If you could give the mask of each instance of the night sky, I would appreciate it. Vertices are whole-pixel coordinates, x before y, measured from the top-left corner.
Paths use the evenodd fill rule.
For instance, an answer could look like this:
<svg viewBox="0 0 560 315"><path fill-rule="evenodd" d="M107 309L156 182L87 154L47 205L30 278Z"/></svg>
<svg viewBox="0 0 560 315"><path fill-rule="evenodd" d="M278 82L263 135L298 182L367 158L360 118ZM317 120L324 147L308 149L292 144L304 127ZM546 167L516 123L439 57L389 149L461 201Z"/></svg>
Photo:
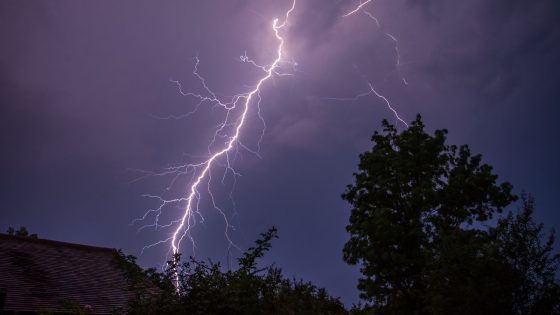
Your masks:
<svg viewBox="0 0 560 315"><path fill-rule="evenodd" d="M380 21L380 27L363 12L342 19L359 1L335 0L299 0L285 32L285 56L298 65L280 69L292 76L276 76L262 87L261 113L267 124L258 157L240 147L234 165L239 175L234 186L231 173L221 182L224 169L220 164L212 175L216 200L234 227L229 234L238 247L245 249L265 230L276 224L280 237L264 261L282 267L286 275L312 281L349 304L357 301L356 283L360 272L342 261L342 247L348 236L345 231L350 207L339 198L357 168L359 153L371 148L370 137L384 118L397 122L382 100L372 95L346 101L368 90L368 81L391 102L405 120L412 121L417 113L422 114L428 130L448 128L450 143L467 144L515 188L516 193L526 190L536 197L536 218L548 227L560 228L557 200L560 190L560 135L558 124L560 117L560 2L553 0L377 0L363 7ZM195 114L183 119L160 119L193 111L197 101L181 94L171 80L179 80L186 91L204 92L193 73L194 57L200 58L199 72L218 96L225 97L249 90L263 73L238 57L245 54L261 65L272 62L277 44L270 23L290 8L291 0L55 1L0 1L0 229L24 226L42 238L119 248L138 257L143 266L161 266L170 247L163 244L140 253L144 246L169 237L170 229L140 229L142 223L130 224L158 203L143 194L181 197L190 177L183 177L169 190L170 177L160 176L139 179L147 171L159 172L173 164L202 161L222 110L206 104ZM200 208L205 220L192 229L197 257L223 261L226 267L240 252L227 246L222 216L213 209L203 188ZM263 124L252 114L240 139L250 149L256 149ZM162 220L173 220L182 214L180 208L171 206L162 215ZM186 242L182 248L184 255L192 255L193 248ZM398 39L398 65L395 44L385 33Z"/></svg>

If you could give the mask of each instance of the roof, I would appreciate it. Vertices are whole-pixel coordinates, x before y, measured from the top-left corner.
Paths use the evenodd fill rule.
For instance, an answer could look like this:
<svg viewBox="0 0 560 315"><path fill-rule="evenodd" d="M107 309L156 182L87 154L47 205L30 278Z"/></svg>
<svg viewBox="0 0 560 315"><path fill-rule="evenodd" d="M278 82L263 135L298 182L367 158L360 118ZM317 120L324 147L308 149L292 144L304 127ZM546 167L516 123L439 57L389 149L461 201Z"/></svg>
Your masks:
<svg viewBox="0 0 560 315"><path fill-rule="evenodd" d="M109 314L112 310L119 309L126 310L129 294L125 291L126 283L123 273L115 263L116 249L82 245L49 240L0 234L0 291L5 291L4 311L36 311L69 312L68 303L89 309L92 314Z"/></svg>

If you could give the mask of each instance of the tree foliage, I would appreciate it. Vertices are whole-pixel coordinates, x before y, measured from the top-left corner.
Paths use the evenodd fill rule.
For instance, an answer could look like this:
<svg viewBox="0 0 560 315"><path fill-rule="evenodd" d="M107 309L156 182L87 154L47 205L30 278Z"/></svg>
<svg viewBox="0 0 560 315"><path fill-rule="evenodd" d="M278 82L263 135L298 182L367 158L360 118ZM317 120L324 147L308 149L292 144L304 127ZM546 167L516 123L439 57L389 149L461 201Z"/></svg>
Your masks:
<svg viewBox="0 0 560 315"><path fill-rule="evenodd" d="M525 281L549 293L539 293L534 287L531 292L540 296L552 296L557 282L554 275L556 257L551 255L553 236L541 244L541 226L533 224L530 211L516 218L511 215L500 221L496 228L490 228L493 217L518 198L511 193L512 187L509 183L498 183L491 166L482 162L481 156L471 154L469 146L446 145L446 130L436 130L433 136L426 133L420 115L408 129L400 133L388 121L383 121L383 133L375 132L372 138L374 145L372 149L360 155L359 171L354 174L355 181L342 196L352 207L348 228L350 238L343 248L344 259L347 263L360 265L363 277L357 284L362 296L368 303L366 311L376 314L523 314L519 309L542 298L528 297L529 302L519 302L518 298L527 292L522 288ZM534 251L527 252L523 267L514 267L522 250L532 246ZM522 238L521 233L533 232L534 237L528 242L522 243L511 238L515 235ZM526 272L528 264L540 277L538 281L527 280L534 276ZM537 253L543 258L538 263ZM533 266L540 263L541 270Z"/></svg>
<svg viewBox="0 0 560 315"><path fill-rule="evenodd" d="M37 239L38 237L38 235L34 233L30 234L28 231L26 227L22 226L17 230L10 226L7 231L7 234L10 235L22 237L27 237Z"/></svg>
<svg viewBox="0 0 560 315"><path fill-rule="evenodd" d="M533 218L534 208L534 200L532 196L524 194L522 198L522 207L518 214L509 213L505 218L500 219L496 227L493 231L499 256L505 263L510 273L508 278L511 288L514 314L560 314L560 286L556 277L560 263L560 255L554 252L555 233L553 229L548 235L544 232L544 225L535 223Z"/></svg>
<svg viewBox="0 0 560 315"><path fill-rule="evenodd" d="M329 296L326 290L315 286L310 283L284 277L280 269L274 266L258 267L258 261L271 247L271 240L277 237L277 230L273 228L262 234L261 238L238 259L238 269L223 271L219 263L199 261L191 257L186 263L180 263L180 256L169 262L165 272L159 273L152 269L144 271L136 264L134 256L119 255L118 260L129 280L129 289L133 295L130 313L135 314L290 314L346 314L343 304L336 298Z"/></svg>

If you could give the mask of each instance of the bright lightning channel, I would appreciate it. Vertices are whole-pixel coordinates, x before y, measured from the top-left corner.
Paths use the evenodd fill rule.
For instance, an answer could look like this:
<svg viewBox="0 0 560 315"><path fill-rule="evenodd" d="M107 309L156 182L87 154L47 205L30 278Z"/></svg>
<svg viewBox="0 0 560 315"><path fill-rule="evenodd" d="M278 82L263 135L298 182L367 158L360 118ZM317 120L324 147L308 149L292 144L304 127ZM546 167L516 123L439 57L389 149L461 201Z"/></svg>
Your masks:
<svg viewBox="0 0 560 315"><path fill-rule="evenodd" d="M396 110L391 104L388 99L384 96L380 94L374 89L373 85L369 82L368 83L368 84L370 88L370 93L367 94L370 94L372 93L376 96L384 101L389 109L391 110L397 119L399 121L405 125L408 129L409 126L400 116Z"/></svg>
<svg viewBox="0 0 560 315"><path fill-rule="evenodd" d="M159 203L158 207L148 210L144 215L132 222L143 221L149 216L155 214L155 222L144 226L139 229L148 227L159 228L173 228L173 233L168 238L144 247L142 251L158 245L170 243L170 252L174 255L180 252L181 244L184 239L189 239L192 244L193 252L196 246L193 238L190 233L191 229L196 223L196 214L204 220L199 210L201 195L200 189L205 181L207 185L207 191L213 206L224 218L226 225L224 233L231 246L235 246L229 237L228 232L231 227L225 214L215 201L210 185L212 178L212 168L221 160L225 161L225 171L222 183L228 171L234 173L234 178L239 175L231 166L230 155L235 153L241 147L257 155L258 151L247 148L239 139L246 122L248 114L252 105L257 106L257 115L264 125L261 140L266 126L260 113L261 89L264 84L275 75L280 76L289 74L280 72L279 67L284 64L297 65L294 61L285 61L283 52L285 41L281 31L287 27L291 13L295 10L297 0L293 0L291 6L286 12L282 21L277 18L273 20L271 26L277 43L276 56L272 63L265 66L259 65L249 58L246 54L240 57L241 61L248 63L264 71L263 75L257 82L253 89L241 94L235 95L228 100L222 100L209 88L204 77L199 74L198 69L200 60L196 57L193 73L203 87L205 94L199 94L191 92L185 92L179 81L171 80L178 88L180 94L198 99L198 103L193 111L181 116L174 116L162 117L162 119L174 119L183 118L195 113L203 103L209 103L216 107L220 107L226 110L225 118L218 126L212 140L208 146L209 156L201 162L194 164L187 164L169 167L160 173L150 173L145 176L156 176L175 175L167 189L169 190L179 176L191 175L192 179L187 189L187 196L174 199L166 199L159 196L145 195L145 197L156 199ZM167 224L160 224L159 219L163 209L172 204L184 204L182 217ZM212 149L220 139L226 139L223 146L220 150L212 152ZM242 111L240 115L232 118L232 112L237 109ZM233 134L227 135L228 127L233 129Z"/></svg>
<svg viewBox="0 0 560 315"><path fill-rule="evenodd" d="M148 210L144 215L132 222L144 221L151 215L155 215L155 220L153 224L144 225L139 229L150 228L160 229L169 228L174 230L170 237L144 247L142 251L163 244L170 244L170 252L174 255L179 253L183 241L188 238L192 244L193 256L196 246L194 239L190 233L197 221L196 216L204 220L199 208L201 197L201 186L206 182L206 189L213 206L223 217L226 225L224 233L231 247L236 245L231 240L228 233L231 226L225 213L217 204L211 189L212 173L213 167L223 161L225 170L222 182L229 171L234 175L234 181L239 174L232 168L231 154L237 154L237 150L241 147L258 156L259 149L254 151L245 146L240 140L240 136L244 127L251 107L256 105L257 115L264 125L258 145L259 148L266 126L265 122L260 113L261 87L274 76L292 75L279 70L285 64L292 65L294 72L297 64L294 60L285 60L283 51L285 40L281 32L286 28L291 14L295 9L297 0L293 0L291 6L285 13L282 21L277 18L272 21L272 30L277 41L276 52L276 58L268 65L259 65L245 54L240 56L240 60L253 66L263 71L263 75L257 82L252 89L244 93L235 95L226 100L221 99L208 86L205 79L198 71L200 60L196 57L192 73L199 81L205 93L201 94L185 91L179 81L171 80L177 87L180 94L194 98L198 100L194 110L180 116L158 117L162 119L178 119L187 117L197 112L202 104L209 103L226 111L224 120L218 125L213 137L208 146L208 157L197 163L172 166L159 173L145 172L145 176L160 176L175 175L166 190L170 190L180 176L188 175L193 176L187 188L187 196L169 199L154 195L144 195L145 197L154 199L159 202L159 206ZM387 98L376 91L372 83L368 82L369 90L352 98L329 98L337 100L353 100L370 95L374 95L383 100L388 108L403 125L408 126ZM164 208L173 204L182 204L182 217L165 224L160 224L159 220ZM379 22L377 18L362 8L373 0L363 1L353 10L343 16L348 17L362 11L373 20L379 26ZM397 65L401 64L397 44L397 40L393 35L385 33L395 44ZM220 139L226 139L220 151L212 150ZM233 110L242 110L239 116L233 114ZM232 135L227 134L228 127L234 130ZM403 83L408 84L404 78Z"/></svg>
<svg viewBox="0 0 560 315"><path fill-rule="evenodd" d="M366 5L372 1L373 0L367 0L363 2L362 2L353 10L349 12L344 15L343 16L343 17L347 17L354 14L359 11Z"/></svg>
<svg viewBox="0 0 560 315"><path fill-rule="evenodd" d="M377 92L371 82L367 82L369 89L368 91L357 95L353 97L343 98L329 97L325 99L340 101L355 101L359 99L367 96L374 95L384 101L387 107L394 115L397 121L401 122L405 126L408 128L409 126L404 119L400 116L398 112L393 106L387 98L381 94Z"/></svg>

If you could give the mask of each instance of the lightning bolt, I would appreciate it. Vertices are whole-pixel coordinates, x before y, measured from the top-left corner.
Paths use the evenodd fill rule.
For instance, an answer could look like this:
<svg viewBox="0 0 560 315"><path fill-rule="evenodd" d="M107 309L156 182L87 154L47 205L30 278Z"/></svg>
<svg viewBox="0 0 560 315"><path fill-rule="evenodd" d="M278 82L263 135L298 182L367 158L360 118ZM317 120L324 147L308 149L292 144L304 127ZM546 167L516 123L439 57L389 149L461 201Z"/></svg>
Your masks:
<svg viewBox="0 0 560 315"><path fill-rule="evenodd" d="M207 104L224 111L224 118L219 122L207 147L208 153L197 162L170 166L159 172L144 172L142 177L153 176L173 176L165 191L171 190L180 178L186 176L190 178L183 194L177 198L167 198L156 195L144 195L144 197L155 200L157 204L131 223L145 222L149 217L154 217L153 223L141 226L139 230L150 228L171 230L167 238L143 247L142 252L150 248L165 244L169 245L168 255L180 253L183 242L190 241L194 255L196 248L195 241L191 234L193 227L199 222L204 222L204 217L200 210L202 194L208 195L212 206L223 218L225 223L224 235L230 246L237 247L228 235L232 227L226 214L215 199L211 185L213 181L213 170L217 168L223 169L222 184L228 174L233 174L233 186L240 175L232 166L241 148L259 157L260 145L266 129L266 124L260 112L261 90L266 83L275 77L293 75L293 73L283 71L286 65L291 66L291 71L296 72L297 63L293 59L289 60L284 54L285 39L283 34L289 23L290 17L297 5L297 0L292 0L291 5L284 15L282 19L276 18L271 22L271 29L277 44L273 61L266 65L262 65L253 60L245 53L239 57L240 61L248 64L262 71L262 75L248 91L222 98L209 87L205 78L199 73L200 59L195 57L192 73L202 88L202 93L186 91L179 80L169 80L174 84L181 95L195 99L196 103L193 110L182 115L176 116L156 117L160 119L180 119L188 117L196 113L200 107ZM261 121L263 128L255 150L246 146L240 139L252 108ZM371 82L367 82L369 90L352 98L340 98L336 100L356 100L360 98L373 95L382 100L400 123L408 127L408 125L386 97L378 93ZM169 222L160 223L164 209L174 205L180 208L181 216ZM362 9L373 0L363 1L353 10L343 16L348 17L362 11L372 18L379 26L379 21L370 13ZM397 44L396 37L386 33L387 36ZM397 64L400 64L400 57L396 48Z"/></svg>
<svg viewBox="0 0 560 315"><path fill-rule="evenodd" d="M359 99L367 96L374 95L384 101L387 107L394 115L397 121L401 122L405 126L408 128L410 126L406 122L400 115L387 98L381 94L376 90L371 82L367 82L369 89L368 91L359 94L353 97L342 98L330 97L324 99L339 101L355 101Z"/></svg>
<svg viewBox="0 0 560 315"><path fill-rule="evenodd" d="M363 10L364 14L374 21L378 28L382 27L381 26L381 25L377 17L376 17L371 13L369 11Z"/></svg>
<svg viewBox="0 0 560 315"><path fill-rule="evenodd" d="M374 86L371 82L367 82L370 91L363 93L359 94L354 97L350 98L327 98L327 99L343 101L354 100L367 96L372 95L372 94L384 101L387 107L394 115L396 119L408 128L410 126L402 118L387 98L375 90ZM343 17L348 17L352 15L356 14L361 11L367 16L375 22L376 26L380 29L381 25L378 18L376 17L370 12L363 9L368 3L372 2L372 0L368 0L364 1L360 1L360 4L352 10L342 16ZM399 50L398 45L398 41L396 37L390 33L384 32L385 36L389 38L394 44L396 64L398 68L401 64L401 59ZM406 78L402 77L402 81L404 85L408 85Z"/></svg>
<svg viewBox="0 0 560 315"><path fill-rule="evenodd" d="M367 0L363 2L361 0L360 3L356 8L349 12L344 15L343 16L343 17L347 17L356 13L361 10L364 6L371 2L373 0Z"/></svg>
<svg viewBox="0 0 560 315"><path fill-rule="evenodd" d="M378 29L381 29L381 24L378 18L376 17L370 12L362 8L373 0L368 0L364 2L361 2L356 8L342 16L347 17L356 14L361 11L369 18L374 21ZM386 32L382 32L386 37L393 42L394 46L395 56L395 65L397 69L402 65L401 61L401 57L399 49L399 43L397 38L393 34ZM409 84L406 78L402 76L401 80L404 85L408 85Z"/></svg>
<svg viewBox="0 0 560 315"><path fill-rule="evenodd" d="M374 89L373 85L369 82L368 83L368 84L370 88L370 92L365 95L369 95L372 93L376 96L384 101L389 109L392 111L396 118L396 119L402 123L408 128L409 126L400 116L396 110L391 104L388 99L384 96L380 94Z"/></svg>
<svg viewBox="0 0 560 315"><path fill-rule="evenodd" d="M145 176L174 176L166 190L170 190L179 177L187 175L191 177L186 196L172 199L167 199L160 196L144 195L158 202L158 206L149 210L141 217L134 220L132 224L146 220L152 214L155 218L154 223L143 226L139 229L150 228L161 229L170 227L173 231L168 238L146 246L141 251L163 244L170 244L170 253L174 255L180 252L182 242L186 239L190 240L194 253L196 246L190 232L197 222L197 216L204 220L199 208L203 186L206 182L206 192L209 196L212 205L224 219L226 226L224 233L226 238L231 246L235 246L228 233L231 226L225 213L217 204L211 189L212 175L212 169L224 162L225 171L222 180L223 184L228 171L232 173L235 179L239 174L233 169L232 164L240 147L258 156L261 141L265 131L266 125L260 112L261 90L264 84L275 76L291 75L279 69L287 63L295 68L298 64L291 60L286 60L284 54L285 40L281 32L288 26L290 16L296 7L296 0L293 0L290 8L286 11L282 20L275 18L270 25L277 43L274 60L268 65L259 65L245 54L239 57L241 61L249 64L263 71L263 74L251 90L233 96L225 100L221 99L209 88L204 77L200 75L198 69L200 61L196 56L192 74L197 78L205 93L201 94L185 91L179 81L171 80L177 87L181 95L191 97L199 101L193 111L180 116L159 117L163 119L178 119L187 117L195 113L202 104L208 104L225 110L225 118L219 123L211 141L208 146L208 157L198 163L172 166L159 173L146 172ZM241 142L240 137L248 119L248 114L254 106L257 110L257 114L263 125L263 130L256 151L249 148ZM159 224L160 217L164 209L173 204L182 205L182 215L177 219L166 224ZM214 149L221 144L221 148Z"/></svg>

